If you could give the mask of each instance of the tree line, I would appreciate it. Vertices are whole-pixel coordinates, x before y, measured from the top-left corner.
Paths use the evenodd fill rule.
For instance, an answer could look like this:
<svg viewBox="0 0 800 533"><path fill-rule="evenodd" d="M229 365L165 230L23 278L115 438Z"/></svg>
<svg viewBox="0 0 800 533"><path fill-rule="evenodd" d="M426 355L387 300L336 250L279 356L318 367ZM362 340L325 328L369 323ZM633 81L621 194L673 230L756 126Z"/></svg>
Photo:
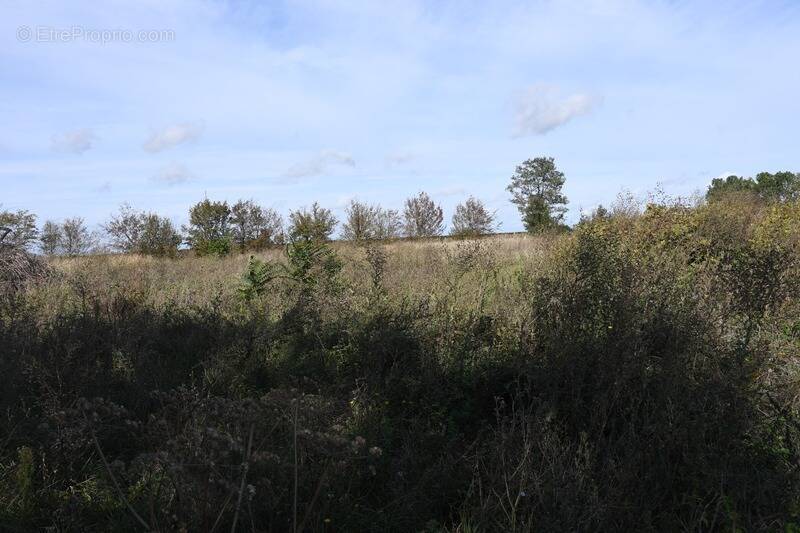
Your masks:
<svg viewBox="0 0 800 533"><path fill-rule="evenodd" d="M205 199L189 208L189 223L179 228L168 218L152 212L138 211L125 204L101 226L101 231L91 232L82 217L72 217L59 223L48 219L39 229L36 215L26 210L0 212L0 228L8 228L4 243L26 248L37 246L44 255L79 256L96 249L104 241L116 252L159 256L175 256L183 243L199 255L225 255L235 251L255 251L300 240L330 241L337 227L341 225L340 238L347 241L389 240L403 237L416 238L441 236L445 230L443 209L424 191L405 201L403 212L352 199L345 209L345 218L341 223L331 210L317 203L289 212L287 224L276 210L262 206L251 199L232 203ZM497 227L495 213L489 211L481 200L471 197L456 207L452 220L450 234L456 236L478 236L493 233Z"/></svg>
<svg viewBox="0 0 800 533"><path fill-rule="evenodd" d="M188 224L178 228L167 218L151 212L137 211L126 204L103 225L101 233L89 231L82 217L69 218L59 223L48 219L39 230L34 214L26 210L0 212L0 227L8 230L1 242L27 248L37 245L43 254L73 256L85 254L97 247L105 234L111 247L118 252L160 256L175 256L183 243L199 255L225 255L234 251L258 251L271 246L300 241L330 241L340 222L331 210L316 203L290 212L287 224L276 210L261 206L253 200L239 200L232 205L225 201L213 201L207 198L190 207ZM341 224L340 239L353 242L441 236L445 233L444 211L425 191L405 200L402 212L353 199L345 209L345 217ZM564 173L558 170L552 157L537 157L523 162L516 168L507 187L512 202L517 208L526 231L532 233L568 229L564 222L568 201L562 190L565 183ZM707 202L717 201L731 194L748 195L760 201L788 201L800 198L800 174L785 171L775 173L763 172L752 178L733 175L713 180L706 193ZM496 232L498 225L495 212L490 212L481 200L471 196L456 207L451 220L450 235L461 237L475 237ZM601 205L596 211L601 214L604 210Z"/></svg>

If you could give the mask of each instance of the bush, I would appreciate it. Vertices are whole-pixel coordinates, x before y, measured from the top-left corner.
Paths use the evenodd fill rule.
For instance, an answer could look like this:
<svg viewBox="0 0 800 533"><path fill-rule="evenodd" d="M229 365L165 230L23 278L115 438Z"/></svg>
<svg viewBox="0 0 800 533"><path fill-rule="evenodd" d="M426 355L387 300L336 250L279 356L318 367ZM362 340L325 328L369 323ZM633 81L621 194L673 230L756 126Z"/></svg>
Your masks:
<svg viewBox="0 0 800 533"><path fill-rule="evenodd" d="M228 236L223 238L217 238L206 240L202 240L196 241L193 249L198 256L212 256L221 257L230 254L232 250L232 241Z"/></svg>
<svg viewBox="0 0 800 533"><path fill-rule="evenodd" d="M783 530L798 524L800 441L798 391L800 214L796 202L769 203L731 196L699 207L670 202L621 209L585 220L569 233L536 236L499 236L467 241L371 243L365 247L300 238L281 254L272 249L246 260L237 254L217 261L121 256L50 259L53 274L22 285L0 301L0 412L0 528L11 530L233 530L282 531Z"/></svg>

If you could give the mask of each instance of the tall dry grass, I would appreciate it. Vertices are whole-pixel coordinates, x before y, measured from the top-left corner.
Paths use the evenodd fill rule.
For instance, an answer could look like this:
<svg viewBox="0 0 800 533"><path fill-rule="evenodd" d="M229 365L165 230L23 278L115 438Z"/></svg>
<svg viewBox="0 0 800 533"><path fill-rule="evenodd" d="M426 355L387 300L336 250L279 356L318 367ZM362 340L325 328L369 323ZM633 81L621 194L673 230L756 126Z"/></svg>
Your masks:
<svg viewBox="0 0 800 533"><path fill-rule="evenodd" d="M798 376L800 345L800 207L796 204L767 205L733 200L698 206L664 203L583 222L570 233L542 236L502 235L475 240L438 239L311 248L289 255L279 248L250 256L166 259L112 255L51 260L49 267L59 275L33 283L0 304L0 514L0 529L20 531L48 528L59 530L340 531L791 530L800 522L800 393Z"/></svg>

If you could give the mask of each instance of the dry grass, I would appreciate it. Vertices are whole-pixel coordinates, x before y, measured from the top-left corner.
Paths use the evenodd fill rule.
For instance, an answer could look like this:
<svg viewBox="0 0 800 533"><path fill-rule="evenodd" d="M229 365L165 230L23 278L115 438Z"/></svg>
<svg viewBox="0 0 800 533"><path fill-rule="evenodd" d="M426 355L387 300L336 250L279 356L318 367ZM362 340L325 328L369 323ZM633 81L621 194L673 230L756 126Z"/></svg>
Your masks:
<svg viewBox="0 0 800 533"><path fill-rule="evenodd" d="M136 530L139 514L153 530L227 530L283 531L300 522L310 531L553 531L793 530L800 521L798 369L799 205L755 206L736 204L695 208L651 206L641 215L597 218L559 236L499 235L476 240L436 239L366 244L332 243L331 250L297 246L290 260L281 248L257 254L262 261L288 263L286 269L248 261L250 254L170 259L114 255L49 260L56 277L33 284L17 298L0 299L0 413L0 496L0 530Z"/></svg>
<svg viewBox="0 0 800 533"><path fill-rule="evenodd" d="M31 282L43 281L51 271L41 260L27 252L17 247L5 244L0 244L0 292L17 290L22 287Z"/></svg>
<svg viewBox="0 0 800 533"><path fill-rule="evenodd" d="M136 255L109 255L51 259L49 265L73 279L83 280L86 288L114 290L122 289L129 293L141 293L154 305L202 305L213 296L221 303L235 306L239 281L251 254L232 254L224 258L185 256L179 259L158 258ZM479 254L484 266L497 273L495 281L500 290L517 272L536 270L546 258L558 237L517 234L502 234L477 240L429 239L416 241L402 240L379 244L387 254L384 283L386 290L392 295L412 297L444 295L453 289L453 264L462 256ZM335 241L332 246L344 264L342 275L349 284L366 290L369 284L369 267L363 245ZM282 247L252 254L263 261L286 262ZM470 288L480 290L479 286L460 279L460 296L468 299ZM509 290L509 294L501 295L505 301L518 291Z"/></svg>

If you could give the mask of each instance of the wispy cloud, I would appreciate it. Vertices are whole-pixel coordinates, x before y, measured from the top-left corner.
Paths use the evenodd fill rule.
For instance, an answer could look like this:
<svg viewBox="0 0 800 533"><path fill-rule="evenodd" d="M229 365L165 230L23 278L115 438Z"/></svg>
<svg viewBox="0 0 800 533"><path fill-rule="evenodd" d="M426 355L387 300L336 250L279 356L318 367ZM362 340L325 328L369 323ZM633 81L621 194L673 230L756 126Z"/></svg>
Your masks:
<svg viewBox="0 0 800 533"><path fill-rule="evenodd" d="M517 99L515 117L515 136L532 135L543 135L579 116L589 113L597 104L598 100L589 94L581 93L564 96L558 86L547 84L536 84L526 89Z"/></svg>
<svg viewBox="0 0 800 533"><path fill-rule="evenodd" d="M411 162L416 158L415 154L408 152L397 152L388 154L385 158L386 162L390 165L403 165L407 164Z"/></svg>
<svg viewBox="0 0 800 533"><path fill-rule="evenodd" d="M185 166L177 163L171 163L160 171L157 175L153 177L153 181L169 185L177 185L191 180L194 176Z"/></svg>
<svg viewBox="0 0 800 533"><path fill-rule="evenodd" d="M291 178L297 178L313 176L322 174L334 166L344 166L355 167L356 163L352 156L343 152L332 150L324 150L307 161L293 165L286 171L285 176Z"/></svg>
<svg viewBox="0 0 800 533"><path fill-rule="evenodd" d="M351 201L357 199L357 196L354 194L349 194L345 195L341 195L337 197L334 204L334 208L339 209L344 209L349 205Z"/></svg>
<svg viewBox="0 0 800 533"><path fill-rule="evenodd" d="M204 128L203 124L198 122L192 123L188 122L170 126L158 131L152 132L150 136L143 145L143 149L148 152L155 153L171 148L183 143L197 140L202 134Z"/></svg>
<svg viewBox="0 0 800 533"><path fill-rule="evenodd" d="M468 191L464 188L459 186L451 186L442 188L432 191L432 196L442 197L457 196L466 195Z"/></svg>
<svg viewBox="0 0 800 533"><path fill-rule="evenodd" d="M92 148L95 137L92 131L88 128L84 128L53 136L51 139L51 146L53 150L60 152L65 152L81 154Z"/></svg>
<svg viewBox="0 0 800 533"><path fill-rule="evenodd" d="M4 75L15 82L0 85L0 178L7 197L45 217L67 217L77 204L90 222L103 220L119 198L140 199L150 209L185 217L184 193L147 195L147 187L169 193L168 182L195 199L204 193L231 198L252 196L291 209L310 201L308 188L292 186L307 181L316 199L331 201L337 195L371 186L370 200L390 206L419 190L458 185L487 201L498 190L500 214L510 230L522 226L504 188L511 170L526 156L553 155L567 176L571 206L610 202L619 187L651 187L657 177L691 175L696 168L712 170L696 182L704 185L725 168L752 175L765 164L788 165L797 158L792 138L800 111L800 76L784 68L800 57L800 13L787 2L702 2L655 2L648 0L607 0L519 2L425 2L354 2L350 0L303 0L256 8L251 0L233 2L166 0L142 9L137 3L115 2L115 15L128 29L171 28L178 37L174 41L148 44L18 43L14 37L17 28L39 21L55 28L106 28L110 22L101 2L75 0L69 10L57 0L5 3L0 21ZM92 127L97 139L61 136L53 147L66 152L48 154L51 135ZM322 147L349 151L357 166L319 155ZM172 161L182 162L198 175L190 181L175 169L161 170ZM111 179L113 193L96 200L93 187ZM696 185L691 182L674 186L676 194Z"/></svg>

